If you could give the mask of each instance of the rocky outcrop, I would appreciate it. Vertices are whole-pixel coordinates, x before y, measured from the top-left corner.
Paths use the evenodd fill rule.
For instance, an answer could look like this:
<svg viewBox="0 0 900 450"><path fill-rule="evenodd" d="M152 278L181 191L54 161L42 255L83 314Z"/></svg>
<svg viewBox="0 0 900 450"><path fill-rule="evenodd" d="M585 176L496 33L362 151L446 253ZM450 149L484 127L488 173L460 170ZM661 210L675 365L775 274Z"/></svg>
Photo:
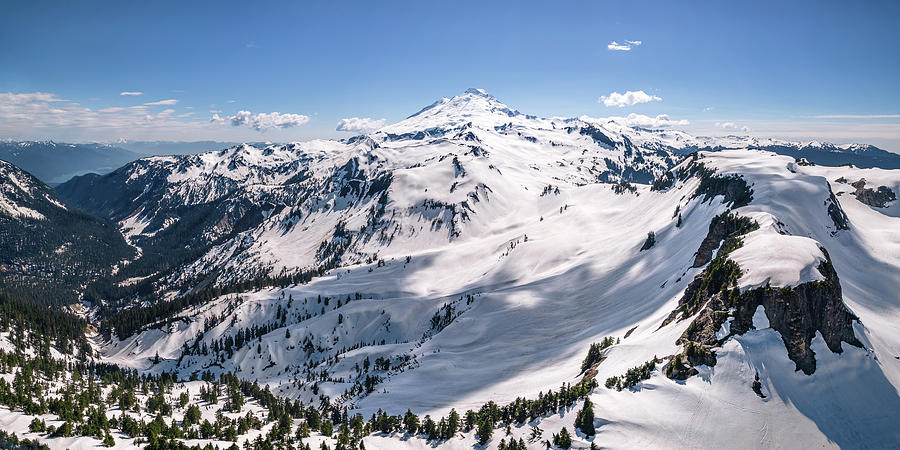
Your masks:
<svg viewBox="0 0 900 450"><path fill-rule="evenodd" d="M813 374L816 368L815 354L811 348L811 343L817 332L821 333L830 351L837 353L842 352L841 341L857 347L863 346L854 335L852 323L856 318L843 303L839 279L826 250L821 248L827 260L819 264L818 269L825 279L782 288L768 286L740 292L735 283L740 276L740 268L721 254L700 274L691 282L679 303L679 309L671 313L666 323L678 317L697 316L676 343L685 346L681 358L692 366L704 365L713 366L716 362L715 349L731 336L743 334L754 328L753 317L759 306L763 306L771 327L781 334L789 357L804 374ZM718 334L730 317L734 317L727 335Z"/></svg>
<svg viewBox="0 0 900 450"><path fill-rule="evenodd" d="M861 347L853 332L852 323L856 318L844 305L838 276L825 249L821 248L826 260L816 268L825 280L807 282L794 287L777 288L766 286L741 292L737 285L743 271L738 264L727 258L730 253L743 245L742 236L759 228L758 223L729 211L713 218L710 224L709 232L698 250L694 267L708 266L689 283L678 303L678 307L663 322L662 327L674 321L695 317L677 342L684 347L677 360L671 359L670 376L680 380L697 372L691 368L698 365L714 366L716 362L715 348L720 347L730 336L743 334L753 327L753 317L758 307L763 306L771 327L781 334L790 359L806 374L812 374L816 368L815 354L810 347L817 332L821 333L831 351L837 353L841 352L841 341ZM732 322L726 334L723 325L731 318ZM716 256L710 261L713 251L717 249Z"/></svg>
<svg viewBox="0 0 900 450"><path fill-rule="evenodd" d="M827 210L829 216L832 220L837 230L849 230L849 220L846 214L842 209L837 199L831 190L829 184L829 199L826 200ZM838 231L836 231L831 234L835 234Z"/></svg>
<svg viewBox="0 0 900 450"><path fill-rule="evenodd" d="M643 251L648 250L654 246L656 242L655 233L652 231L650 231L644 243L640 249L640 251Z"/></svg>
<svg viewBox="0 0 900 450"><path fill-rule="evenodd" d="M741 335L753 327L753 316L758 306L763 306L771 327L781 334L791 360L795 362L797 369L811 375L816 369L815 354L810 347L811 343L817 332L821 333L829 349L835 353L842 353L841 341L857 347L863 346L854 335L852 323L857 318L844 306L839 278L828 257L827 250L821 249L828 259L817 267L826 280L804 283L792 288L782 288L764 287L748 291L742 294L731 325L731 334Z"/></svg>
<svg viewBox="0 0 900 450"><path fill-rule="evenodd" d="M696 154L693 155L695 159L683 168L678 170L676 174L678 179L683 180L695 176L700 177L700 184L694 193L693 198L703 196L703 203L719 195L724 197L723 203L735 208L748 205L753 200L753 191L742 176L733 174L729 175L719 175L712 169L707 168L703 163L697 162Z"/></svg>
<svg viewBox="0 0 900 450"><path fill-rule="evenodd" d="M750 219L727 212L715 217L714 217L710 224L708 233L702 242L696 254L695 260L692 267L701 267L709 262L712 258L712 254L726 238L732 237L731 241L726 244L723 248L733 250L737 244L737 236L748 233L759 228L759 225Z"/></svg>
<svg viewBox="0 0 900 450"><path fill-rule="evenodd" d="M889 188L885 186L880 186L875 190L865 187L866 181L864 178L850 184L853 187L857 189L852 193L859 201L867 205L881 208L886 207L889 202L896 200L896 194Z"/></svg>

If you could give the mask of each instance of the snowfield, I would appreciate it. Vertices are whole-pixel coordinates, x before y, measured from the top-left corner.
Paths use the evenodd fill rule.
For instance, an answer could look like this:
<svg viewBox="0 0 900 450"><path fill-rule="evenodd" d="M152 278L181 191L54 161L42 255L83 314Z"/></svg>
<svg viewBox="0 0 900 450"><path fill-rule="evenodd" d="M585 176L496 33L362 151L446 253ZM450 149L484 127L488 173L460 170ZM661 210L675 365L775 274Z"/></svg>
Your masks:
<svg viewBox="0 0 900 450"><path fill-rule="evenodd" d="M739 148L698 154L695 160L718 176L737 175L752 189L752 201L732 211L759 224L728 257L742 268L737 287L744 291L762 287L788 288L826 279L818 267L829 259L840 278L844 304L859 319L853 327L863 349L844 343L840 354L831 352L820 334L811 342L817 365L812 376L799 371L760 305L750 332L731 336L728 321L716 336L723 339L715 366L698 366L699 373L681 382L662 375L669 357L683 350L677 342L694 318L663 324L701 268L691 266L714 217L730 210L723 197L694 196L703 181L697 176L676 178L670 187L651 188L652 180L692 163L670 149L713 145L677 131L633 128L616 119L540 119L516 112L480 90L472 91L436 102L416 115L351 142L318 141L259 149L248 145L201 155L181 170L166 172L167 192L201 204L225 193L193 183L213 178L242 183L242 194L290 192L285 185L302 173L319 191L283 208L272 208L256 226L223 241L167 281L211 279L224 285L262 267L274 275L317 266L324 247L342 249L340 263L306 284L225 295L124 339L96 340L103 361L152 373L175 371L185 379L198 372L229 373L268 385L277 395L314 404L323 395L367 417L379 410L441 417L451 410L477 409L489 400L501 404L579 382L589 345L609 336L618 340L595 370L600 386L589 395L594 405L596 436L575 435L573 423L581 402L528 424L510 427L511 437L528 439L533 424L541 426L544 440L566 426L578 447L641 448L897 448L900 435L900 219L898 201L881 208L861 203L849 184L859 179L900 192L900 171L797 164L794 158L746 148L762 144L737 138L726 143ZM160 231L148 225L159 213L137 204L120 222L133 244ZM621 391L604 387L603 381L659 357L653 377ZM401 434L367 436L365 448L432 448L437 443ZM267 327L265 333L231 349L230 356L201 351L253 327ZM342 185L371 186L373 178L390 175L389 188L374 195L340 193ZM440 443L448 448L477 448L473 432ZM0 425L21 430L28 421L4 412ZM371 393L355 390L368 374L379 379ZM847 228L839 225L828 210L833 203L846 215ZM487 447L495 448L507 432L499 427ZM59 448L83 444L52 439L45 442ZM387 368L367 369L378 358L390 360ZM162 158L147 164L178 165L178 160ZM751 388L758 373L764 399ZM651 231L656 243L641 251ZM543 449L543 439L528 444Z"/></svg>

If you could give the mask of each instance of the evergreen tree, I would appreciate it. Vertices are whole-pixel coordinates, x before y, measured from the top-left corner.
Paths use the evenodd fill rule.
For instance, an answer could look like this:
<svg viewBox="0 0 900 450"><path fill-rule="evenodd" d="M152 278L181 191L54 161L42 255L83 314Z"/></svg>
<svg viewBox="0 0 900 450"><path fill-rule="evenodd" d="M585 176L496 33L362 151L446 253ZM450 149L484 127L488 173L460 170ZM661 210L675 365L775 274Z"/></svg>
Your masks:
<svg viewBox="0 0 900 450"><path fill-rule="evenodd" d="M403 422L406 432L412 435L416 434L419 428L419 420L417 416L408 409L404 417Z"/></svg>
<svg viewBox="0 0 900 450"><path fill-rule="evenodd" d="M553 444L558 447L564 449L570 448L572 443L570 434L564 426L559 434L553 434Z"/></svg>
<svg viewBox="0 0 900 450"><path fill-rule="evenodd" d="M493 432L493 426L488 418L479 418L478 425L476 433L476 437L479 443L483 445L487 443L491 439Z"/></svg>
<svg viewBox="0 0 900 450"><path fill-rule="evenodd" d="M456 409L451 409L449 416L447 430L447 438L451 438L456 435L460 425L460 418L459 414L454 410Z"/></svg>
<svg viewBox="0 0 900 450"><path fill-rule="evenodd" d="M594 425L594 415L590 399L586 398L583 407L579 412L576 418L575 425L585 436L592 436L596 433Z"/></svg>

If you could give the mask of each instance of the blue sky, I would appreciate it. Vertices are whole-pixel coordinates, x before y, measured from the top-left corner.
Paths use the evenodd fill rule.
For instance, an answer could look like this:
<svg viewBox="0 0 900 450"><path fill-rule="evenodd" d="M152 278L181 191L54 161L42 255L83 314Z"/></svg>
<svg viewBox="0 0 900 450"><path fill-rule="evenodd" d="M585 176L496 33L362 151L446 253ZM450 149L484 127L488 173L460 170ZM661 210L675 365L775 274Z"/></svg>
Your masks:
<svg viewBox="0 0 900 450"><path fill-rule="evenodd" d="M342 118L370 118L368 124L396 122L440 97L456 95L469 87L482 87L515 109L540 116L666 115L690 123L680 127L701 134L745 133L786 138L872 143L900 153L900 2L772 1L664 2L483 2L162 2L17 2L4 4L0 25L0 138L51 138L62 141L165 140L292 140L353 135L335 128ZM599 98L630 91L649 102L606 106Z"/></svg>

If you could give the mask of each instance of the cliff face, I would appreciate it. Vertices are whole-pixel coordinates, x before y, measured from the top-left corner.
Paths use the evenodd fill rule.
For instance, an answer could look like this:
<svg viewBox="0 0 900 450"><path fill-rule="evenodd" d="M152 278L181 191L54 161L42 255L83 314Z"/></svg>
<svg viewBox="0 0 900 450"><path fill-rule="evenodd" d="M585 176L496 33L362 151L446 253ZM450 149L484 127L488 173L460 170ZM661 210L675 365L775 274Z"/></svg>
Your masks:
<svg viewBox="0 0 900 450"><path fill-rule="evenodd" d="M681 361L686 361L692 366L716 364L715 349L720 346L731 336L744 334L753 327L753 317L759 306L763 307L771 327L781 334L790 359L806 374L814 373L816 366L815 353L809 348L817 332L821 333L831 352L841 353L841 341L861 347L853 331L852 322L857 318L844 306L839 278L825 249L821 249L826 259L816 267L825 280L806 282L793 287L777 288L766 286L741 292L737 285L742 272L740 266L728 258L728 254L742 245L741 236L757 228L757 223L728 212L716 217L711 222L708 234L701 244L694 266L706 264L716 246L719 251L706 268L691 281L679 301L679 307L668 316L663 325L690 317L695 317L677 343L685 347L679 358L679 367L667 372L671 378L683 379L698 372L692 367L682 367ZM729 333L723 337L720 329L732 317Z"/></svg>
<svg viewBox="0 0 900 450"><path fill-rule="evenodd" d="M758 225L750 220L730 213L725 213L713 218L707 235L702 242L696 254L695 260L692 267L701 267L708 263L712 258L713 251L720 247L721 242L729 237L737 237L758 228ZM728 242L722 247L726 249L739 245L736 241L731 243Z"/></svg>
<svg viewBox="0 0 900 450"><path fill-rule="evenodd" d="M843 304L840 281L829 259L817 266L819 271L826 280L805 283L792 288L776 288L766 287L747 291L741 297L741 303L735 311L731 327L731 334L743 334L753 326L752 318L758 306L763 306L771 327L781 334L791 360L806 374L812 374L816 367L815 353L809 347L817 331L821 333L829 349L835 353L841 353L841 341L859 347L863 347L854 335L852 323L856 318Z"/></svg>

